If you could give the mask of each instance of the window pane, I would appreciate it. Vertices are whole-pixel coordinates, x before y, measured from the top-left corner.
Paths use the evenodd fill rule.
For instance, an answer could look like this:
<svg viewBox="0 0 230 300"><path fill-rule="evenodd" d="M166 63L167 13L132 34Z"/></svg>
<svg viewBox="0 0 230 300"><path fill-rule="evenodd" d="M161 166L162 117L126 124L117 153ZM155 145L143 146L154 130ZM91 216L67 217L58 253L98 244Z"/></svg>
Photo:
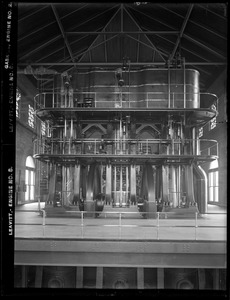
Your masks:
<svg viewBox="0 0 230 300"><path fill-rule="evenodd" d="M212 186L213 186L213 172L209 173L209 185Z"/></svg>
<svg viewBox="0 0 230 300"><path fill-rule="evenodd" d="M25 199L25 201L28 201L29 199L29 187L30 186L26 185Z"/></svg>
<svg viewBox="0 0 230 300"><path fill-rule="evenodd" d="M29 182L29 172L27 169L25 172L25 184L28 184Z"/></svg>
<svg viewBox="0 0 230 300"><path fill-rule="evenodd" d="M30 184L32 185L36 184L34 182L34 172L32 171L30 171Z"/></svg>
<svg viewBox="0 0 230 300"><path fill-rule="evenodd" d="M218 177L219 173L217 170L215 173L215 182L214 183L217 187L219 185L218 183L219 181L219 177L218 179L219 175Z"/></svg>
<svg viewBox="0 0 230 300"><path fill-rule="evenodd" d="M30 200L34 200L34 186L30 186Z"/></svg>
<svg viewBox="0 0 230 300"><path fill-rule="evenodd" d="M218 200L218 187L215 187L214 189L215 195L214 193L215 201L216 202L218 202L219 198Z"/></svg>
<svg viewBox="0 0 230 300"><path fill-rule="evenodd" d="M212 202L213 200L213 187L210 187L209 190L209 201Z"/></svg>

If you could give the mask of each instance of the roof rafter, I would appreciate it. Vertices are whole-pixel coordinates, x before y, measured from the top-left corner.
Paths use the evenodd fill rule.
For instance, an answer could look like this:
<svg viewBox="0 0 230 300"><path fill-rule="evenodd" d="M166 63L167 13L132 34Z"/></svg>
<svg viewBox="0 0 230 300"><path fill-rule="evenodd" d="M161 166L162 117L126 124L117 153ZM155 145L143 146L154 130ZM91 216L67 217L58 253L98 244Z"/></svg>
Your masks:
<svg viewBox="0 0 230 300"><path fill-rule="evenodd" d="M48 7L47 3L45 6L40 8L35 11L34 11L29 14L22 17L18 19L18 22L24 21L25 19L30 17L35 14L41 11L42 10L46 9Z"/></svg>
<svg viewBox="0 0 230 300"><path fill-rule="evenodd" d="M32 54L33 54L39 51L43 48L59 39L60 39L61 35L58 35L53 38L44 43L32 50L28 52L26 52L26 54L21 57L20 56L20 60L23 60L28 57Z"/></svg>
<svg viewBox="0 0 230 300"><path fill-rule="evenodd" d="M54 21L50 22L43 26L38 28L38 29L33 31L26 35L18 39L19 42L24 39L29 37L30 36L38 32L51 25L57 22L56 21L55 19ZM70 16L71 14L75 13L80 10L87 6L89 4L86 4L81 7L75 10L74 10L67 14L61 17L59 17L60 19L61 20L65 18Z"/></svg>
<svg viewBox="0 0 230 300"><path fill-rule="evenodd" d="M83 54L79 61L79 62L82 61L82 60L88 51L90 51L94 48L104 43L105 43L110 40L117 36L116 34L115 36L111 37L111 38L106 40L106 42L104 39L104 41L100 43L95 46L94 45L98 39L100 37L98 36L96 37L89 47ZM103 28L101 31L102 34L103 32L104 34L105 30L111 22L115 17L120 10L120 7L118 7L118 9L113 15ZM115 7L114 5L113 9Z"/></svg>
<svg viewBox="0 0 230 300"><path fill-rule="evenodd" d="M134 37L130 35L125 33L125 35L129 37L129 38L134 40L138 42L140 44L144 45L144 46L149 48L155 51L156 51L162 55L167 56L168 56L167 54L160 50L158 49L157 51L156 49L153 45L152 47L152 42L151 45L149 45L141 41L139 40L141 39L135 38Z"/></svg>
<svg viewBox="0 0 230 300"><path fill-rule="evenodd" d="M51 7L55 16L57 22L63 38L64 40L64 42L67 48L72 61L74 62L75 60L73 55L72 50L70 46L66 36L65 33L64 29L61 22L57 11L53 4L51 4Z"/></svg>
<svg viewBox="0 0 230 300"><path fill-rule="evenodd" d="M41 59L36 60L36 62L40 62L44 59L50 56L51 56L59 51L63 50L65 46L63 45L62 47L55 49L56 50L52 52L47 54L48 55L46 55L42 57L39 58ZM71 45L75 43L79 43L80 41L86 37L88 36L83 36L85 37L80 37L80 38L69 44ZM74 56L76 60L76 53L74 53ZM82 51L81 54L83 53Z"/></svg>
<svg viewBox="0 0 230 300"><path fill-rule="evenodd" d="M165 59L162 55L161 51L159 51L155 45L151 42L149 38L145 35L146 38L150 43L155 51L157 51L160 56L161 57L164 62L165 60ZM138 28L141 32L142 30L140 26L139 26L133 17L125 7L124 9L129 16Z"/></svg>
<svg viewBox="0 0 230 300"><path fill-rule="evenodd" d="M199 23L198 23L190 18L189 22L195 25L200 27L201 28L208 31L212 34L214 34L219 37L223 39L227 40L227 38L221 35L215 31L212 30L206 27ZM165 10L166 10L181 18L184 18L184 16L168 8L167 7L160 4L158 4L158 6Z"/></svg>
<svg viewBox="0 0 230 300"><path fill-rule="evenodd" d="M204 61L208 62L208 59L206 57L202 57L201 55L196 53L190 49L187 48L183 46L181 46L181 50L182 49L194 55L195 56L196 56ZM174 44L175 43L170 40L162 36L158 35L156 35L158 38L166 40L168 43Z"/></svg>
<svg viewBox="0 0 230 300"><path fill-rule="evenodd" d="M185 28L187 24L193 8L194 4L191 4L189 7L185 17L178 37L173 50L170 56L170 59L173 59L174 57L181 40L182 37L184 33Z"/></svg>
<svg viewBox="0 0 230 300"><path fill-rule="evenodd" d="M191 41L196 44L205 49L211 53L221 58L221 59L225 59L225 57L219 53L214 50L203 43L202 43L197 40L186 34L182 35L187 39Z"/></svg>

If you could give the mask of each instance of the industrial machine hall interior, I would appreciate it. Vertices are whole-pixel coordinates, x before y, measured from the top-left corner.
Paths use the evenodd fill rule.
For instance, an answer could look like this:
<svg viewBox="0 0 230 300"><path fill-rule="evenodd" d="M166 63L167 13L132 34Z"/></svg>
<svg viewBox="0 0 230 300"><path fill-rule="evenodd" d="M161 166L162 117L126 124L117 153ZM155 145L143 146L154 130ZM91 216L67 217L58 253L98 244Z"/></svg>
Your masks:
<svg viewBox="0 0 230 300"><path fill-rule="evenodd" d="M227 5L223 3L153 3L149 2L109 3L32 3L18 3L16 122L15 220L14 286L24 288L66 288L77 291L102 290L145 290L153 293L157 290L200 290L223 291L227 290L226 239L227 195L227 115L226 111L227 49Z"/></svg>

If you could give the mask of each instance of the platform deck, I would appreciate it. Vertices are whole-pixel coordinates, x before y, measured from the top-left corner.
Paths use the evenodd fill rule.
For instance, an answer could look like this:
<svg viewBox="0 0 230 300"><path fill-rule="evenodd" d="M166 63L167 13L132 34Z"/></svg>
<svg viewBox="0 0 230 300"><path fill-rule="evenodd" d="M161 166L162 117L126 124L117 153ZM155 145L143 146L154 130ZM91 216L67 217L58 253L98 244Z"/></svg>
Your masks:
<svg viewBox="0 0 230 300"><path fill-rule="evenodd" d="M75 214L75 217L69 218L55 217L43 219L38 210L38 204L34 203L21 206L16 208L15 217L15 238L65 238L74 239L79 238L83 239L124 240L168 240L211 241L226 241L227 231L226 227L227 221L227 217L226 210L220 208L210 207L210 212L195 219L195 214L193 218L185 219L181 218L177 219L166 218L154 219L145 219L135 212L120 215L121 210L114 208L111 215L110 210L96 218L81 218L80 214ZM44 203L41 203L40 209L44 208Z"/></svg>

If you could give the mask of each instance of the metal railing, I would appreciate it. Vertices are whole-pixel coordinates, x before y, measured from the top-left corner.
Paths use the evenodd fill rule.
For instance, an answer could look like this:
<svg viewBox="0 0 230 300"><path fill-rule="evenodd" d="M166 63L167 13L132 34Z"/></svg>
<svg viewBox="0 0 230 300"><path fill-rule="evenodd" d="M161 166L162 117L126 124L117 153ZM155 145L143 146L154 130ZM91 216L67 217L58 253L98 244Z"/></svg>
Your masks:
<svg viewBox="0 0 230 300"><path fill-rule="evenodd" d="M169 93L165 91L160 92L73 92L69 93L59 92L45 92L37 94L34 98L35 106L35 110L43 108L80 108L84 107L103 108L132 108L136 109L143 108L201 108L217 110L218 100L216 94L206 93L183 93L173 92Z"/></svg>
<svg viewBox="0 0 230 300"><path fill-rule="evenodd" d="M51 155L56 154L60 155L64 154L87 155L108 155L115 154L123 155L121 154L140 155L200 155L205 156L213 155L218 156L218 143L216 140L206 139L147 139L143 140L137 139L123 139L119 140L111 139L79 139L67 138L63 139L53 138L47 139L35 139L33 146L33 154L46 154Z"/></svg>
<svg viewBox="0 0 230 300"><path fill-rule="evenodd" d="M88 239L86 238L101 239L109 239L113 238L118 239L136 239L167 240L226 240L226 224L216 224L211 220L207 225L204 217L200 217L197 212L193 213L193 218L174 219L170 218L176 213L170 212L141 212L137 212L101 211L103 212L76 211L70 210L65 213L72 217L68 218L62 214L57 218L50 218L46 216L45 210L16 210L16 218L18 213L38 213L38 223L15 222L15 228L16 232L15 237L22 237L29 233L29 237L33 238L34 236L45 237L49 237L62 238L62 231L65 237ZM225 214L209 213L206 215L227 215ZM153 217L144 219L141 215L147 216L150 215ZM224 222L223 217L221 217L221 222ZM205 232L201 231L205 228Z"/></svg>

